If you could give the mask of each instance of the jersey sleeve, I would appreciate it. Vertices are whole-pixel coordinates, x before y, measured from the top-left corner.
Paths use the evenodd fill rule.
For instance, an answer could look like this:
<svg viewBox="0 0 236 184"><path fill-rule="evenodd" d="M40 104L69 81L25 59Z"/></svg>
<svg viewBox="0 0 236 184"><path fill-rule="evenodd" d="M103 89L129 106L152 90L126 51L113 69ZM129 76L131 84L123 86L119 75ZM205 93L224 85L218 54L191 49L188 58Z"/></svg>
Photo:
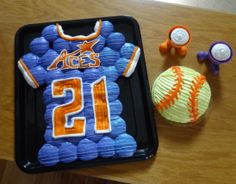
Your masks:
<svg viewBox="0 0 236 184"><path fill-rule="evenodd" d="M31 87L36 88L37 88L45 83L46 81L45 82L47 72L46 71L42 66L38 65L39 57L31 53L24 55L18 62L18 67L23 75L26 81Z"/></svg>
<svg viewBox="0 0 236 184"><path fill-rule="evenodd" d="M126 77L130 77L133 72L134 72L137 65L138 61L140 57L140 48L136 46L135 46L131 43L126 43L121 47L120 52L120 58L116 63L116 65L115 65L120 76L121 75Z"/></svg>
<svg viewBox="0 0 236 184"><path fill-rule="evenodd" d="M45 83L46 74L47 74L46 70L40 64L40 59L49 49L49 42L43 37L38 37L34 39L33 39L30 44L30 51L31 53L24 55L18 62L18 67L22 73L25 79L30 86L34 88L37 88Z"/></svg>
<svg viewBox="0 0 236 184"><path fill-rule="evenodd" d="M110 66L115 65L116 68L119 76L123 76L128 77L133 73L137 65L140 55L140 48L136 46L131 43L126 43L126 41L125 37L122 33L118 32L113 32L113 27L111 23L107 21L106 21L103 27L102 27L104 32L108 34L104 35L106 36L106 46L102 52L101 55L101 65L104 66ZM105 30L110 30L108 31L104 31Z"/></svg>
<svg viewBox="0 0 236 184"><path fill-rule="evenodd" d="M56 29L56 25L49 25L43 29L41 36L36 38L32 40L29 46L30 50L30 53L24 55L18 62L18 67L23 75L26 81L31 87L36 88L46 83L47 69L46 71L47 66L51 63L53 59L55 59L58 55L55 50L50 49L49 44L50 46L50 42L52 42L58 38L58 35Z"/></svg>

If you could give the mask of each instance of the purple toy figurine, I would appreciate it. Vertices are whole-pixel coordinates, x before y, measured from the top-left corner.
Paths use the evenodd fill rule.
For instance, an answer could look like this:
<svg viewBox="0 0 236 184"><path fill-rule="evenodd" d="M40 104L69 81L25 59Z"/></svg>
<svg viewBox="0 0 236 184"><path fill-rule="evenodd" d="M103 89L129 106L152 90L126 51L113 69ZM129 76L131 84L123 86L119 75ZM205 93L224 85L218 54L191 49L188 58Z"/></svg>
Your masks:
<svg viewBox="0 0 236 184"><path fill-rule="evenodd" d="M208 52L201 51L197 53L197 59L200 61L207 60L211 61L211 70L213 74L218 74L219 72L219 65L225 63L229 62L232 58L233 54L232 49L227 43L223 42L214 42L210 47Z"/></svg>

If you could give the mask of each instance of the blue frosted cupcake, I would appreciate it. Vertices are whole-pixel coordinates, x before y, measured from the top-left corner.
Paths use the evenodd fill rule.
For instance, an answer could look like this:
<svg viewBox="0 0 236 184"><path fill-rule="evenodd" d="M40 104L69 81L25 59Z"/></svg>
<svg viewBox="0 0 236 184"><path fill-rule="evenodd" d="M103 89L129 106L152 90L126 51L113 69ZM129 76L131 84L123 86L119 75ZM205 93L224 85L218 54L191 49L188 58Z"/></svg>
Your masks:
<svg viewBox="0 0 236 184"><path fill-rule="evenodd" d="M78 158L83 161L91 160L97 158L98 156L97 148L97 144L92 141L89 140L85 138L86 139L81 140L78 145L77 148L77 150Z"/></svg>
<svg viewBox="0 0 236 184"><path fill-rule="evenodd" d="M65 163L69 163L75 161L77 158L77 147L73 144L69 142L66 142L62 143L59 147L59 157L61 162Z"/></svg>
<svg viewBox="0 0 236 184"><path fill-rule="evenodd" d="M70 49L72 53L74 51L80 49L79 45L83 43L83 41L72 41L68 44L70 44Z"/></svg>
<svg viewBox="0 0 236 184"><path fill-rule="evenodd" d="M45 105L47 105L53 101L52 98L52 96L51 85L48 85L45 89L43 93L43 101Z"/></svg>
<svg viewBox="0 0 236 184"><path fill-rule="evenodd" d="M119 51L121 47L125 44L125 36L121 33L117 32L113 32L115 33L112 33L108 36L107 41L107 46L116 51Z"/></svg>
<svg viewBox="0 0 236 184"><path fill-rule="evenodd" d="M64 49L66 49L68 53L69 51L70 53L70 42L60 38L56 39L53 43L53 49L58 53L59 53Z"/></svg>
<svg viewBox="0 0 236 184"><path fill-rule="evenodd" d="M35 79L38 83L40 87L42 85L45 84L46 80L47 71L42 67L38 65L39 66L36 66L30 69L30 74L31 72L32 76L34 76Z"/></svg>
<svg viewBox="0 0 236 184"><path fill-rule="evenodd" d="M67 137L66 140L71 143L77 146L80 141L85 137L83 136L81 137L77 136L75 137Z"/></svg>
<svg viewBox="0 0 236 184"><path fill-rule="evenodd" d="M86 132L85 134L86 138L94 142L98 142L103 136L102 134L97 134L95 131L95 126L94 119L89 119L88 121L87 119L86 126Z"/></svg>
<svg viewBox="0 0 236 184"><path fill-rule="evenodd" d="M119 59L120 55L119 52L115 51L108 47L106 47L100 52L100 56L99 57L101 62L101 66L114 66L115 62Z"/></svg>
<svg viewBox="0 0 236 184"><path fill-rule="evenodd" d="M56 25L48 25L50 26L46 26L43 30L42 33L43 37L47 39L49 41L53 41L57 39L58 37L57 29Z"/></svg>
<svg viewBox="0 0 236 184"><path fill-rule="evenodd" d="M85 69L83 73L83 82L88 82L90 83L95 81L101 77L101 73L100 73L99 69L92 68L90 69Z"/></svg>
<svg viewBox="0 0 236 184"><path fill-rule="evenodd" d="M132 43L126 43L121 47L120 52L122 58L130 59L134 51L135 47Z"/></svg>
<svg viewBox="0 0 236 184"><path fill-rule="evenodd" d="M89 83L85 82L83 82L83 91L84 99L84 103L88 103L91 104L92 102L91 87Z"/></svg>
<svg viewBox="0 0 236 184"><path fill-rule="evenodd" d="M116 117L111 117L111 127L112 131L108 134L110 136L108 137L115 138L120 135L126 132L126 124L124 120L119 116L114 116Z"/></svg>
<svg viewBox="0 0 236 184"><path fill-rule="evenodd" d="M44 115L44 119L47 125L51 127L52 127L52 113L54 108L60 104L53 102L55 103L51 103L46 106L46 109Z"/></svg>
<svg viewBox="0 0 236 184"><path fill-rule="evenodd" d="M118 72L118 75L121 76L125 70L128 64L129 60L125 58L121 58L119 59L118 59L115 65L116 68Z"/></svg>
<svg viewBox="0 0 236 184"><path fill-rule="evenodd" d="M120 93L120 90L118 84L113 82L107 82L106 85L107 86L108 98L110 102L116 100L118 97Z"/></svg>
<svg viewBox="0 0 236 184"><path fill-rule="evenodd" d="M39 64L45 68L46 70L48 66L50 66L51 63L58 57L58 53L55 51L51 49L49 49L39 60Z"/></svg>
<svg viewBox="0 0 236 184"><path fill-rule="evenodd" d="M118 72L115 66L110 66L108 67L100 67L100 70L103 76L104 75L106 76L106 80L109 81L113 82L117 80L119 76L118 77Z"/></svg>
<svg viewBox="0 0 236 184"><path fill-rule="evenodd" d="M39 57L31 53L27 53L29 54L25 54L22 58L22 59L24 62L24 63L28 68L29 69L30 69L38 65Z"/></svg>
<svg viewBox="0 0 236 184"><path fill-rule="evenodd" d="M49 84L54 80L63 79L64 77L64 73L59 69L55 69L57 70L52 70L48 72L47 73L46 80L47 84Z"/></svg>
<svg viewBox="0 0 236 184"><path fill-rule="evenodd" d="M78 77L83 78L83 72L82 72L78 70L63 70L65 71L64 76L65 74L65 78Z"/></svg>
<svg viewBox="0 0 236 184"><path fill-rule="evenodd" d="M92 102L88 102L90 103L86 103L84 107L84 112L85 116L89 119L94 118L93 106Z"/></svg>
<svg viewBox="0 0 236 184"><path fill-rule="evenodd" d="M137 146L136 142L132 136L125 133L120 135L115 139L115 151L117 156L120 157L129 157L134 156L132 155L136 152Z"/></svg>
<svg viewBox="0 0 236 184"><path fill-rule="evenodd" d="M100 157L105 158L113 157L115 155L114 140L109 137L106 136L104 137L97 143L97 147L98 151Z"/></svg>
<svg viewBox="0 0 236 184"><path fill-rule="evenodd" d="M111 116L115 116L120 115L123 110L123 108L122 103L118 100L114 100L116 101L109 102L110 108L110 112Z"/></svg>
<svg viewBox="0 0 236 184"><path fill-rule="evenodd" d="M55 146L59 146L62 142L63 144L64 139L62 138L56 138L56 139L52 137L52 128L50 125L48 126L47 127L44 134L44 138L47 143L52 145Z"/></svg>
<svg viewBox="0 0 236 184"><path fill-rule="evenodd" d="M41 56L46 53L49 48L49 43L44 37L41 37L33 39L31 43L30 44L30 49L32 53L38 56Z"/></svg>
<svg viewBox="0 0 236 184"><path fill-rule="evenodd" d="M40 149L38 153L38 159L41 164L47 166L51 166L56 165L59 161L59 152L58 148L52 145L48 144L44 144Z"/></svg>
<svg viewBox="0 0 236 184"><path fill-rule="evenodd" d="M102 24L101 31L101 35L104 37L106 37L112 33L114 29L114 27L112 23L108 21L103 21Z"/></svg>
<svg viewBox="0 0 236 184"><path fill-rule="evenodd" d="M103 51L103 49L105 45L105 40L106 42L105 38L104 38L101 36L100 36L97 38L95 39L99 41L93 46L93 50L95 53L99 53L102 49Z"/></svg>

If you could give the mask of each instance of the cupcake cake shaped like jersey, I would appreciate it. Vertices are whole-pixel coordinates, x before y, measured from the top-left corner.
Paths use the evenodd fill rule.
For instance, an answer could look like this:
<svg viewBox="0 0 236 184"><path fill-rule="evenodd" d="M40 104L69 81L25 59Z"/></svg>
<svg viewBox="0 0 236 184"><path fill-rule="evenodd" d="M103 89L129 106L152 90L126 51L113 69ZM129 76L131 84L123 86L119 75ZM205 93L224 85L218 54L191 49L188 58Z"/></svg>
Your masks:
<svg viewBox="0 0 236 184"><path fill-rule="evenodd" d="M59 162L71 162L77 159L84 161L94 159L98 157L106 158L111 157L131 157L136 152L137 146L135 139L126 132L126 121L120 117L123 110L122 102L119 100L120 88L116 82L119 77L129 77L134 72L140 56L140 48L131 43L127 43L124 34L115 31L113 24L108 21L102 21L100 20L95 23L94 32L86 36L85 35L71 36L67 34L59 24L52 24L45 27L39 37L34 39L29 46L31 52L26 54L19 60L18 65L26 81L31 87L36 88L42 86L46 86L43 96L45 107L45 112L44 116L47 127L45 131L45 143L39 151L38 158L41 164L48 166L53 165ZM73 107L72 110L61 119L57 117L56 111L64 106ZM55 133L59 122L64 122L59 129L69 134L64 137L57 137ZM84 134L70 134L69 127L73 133L76 126L78 131L84 131ZM76 124L78 118L84 120L80 126ZM48 161L46 156L52 152ZM73 87L76 82L77 88ZM99 121L103 123L98 126ZM97 130L102 127L102 131ZM77 152L75 156L75 146ZM69 81L74 83L66 83Z"/></svg>

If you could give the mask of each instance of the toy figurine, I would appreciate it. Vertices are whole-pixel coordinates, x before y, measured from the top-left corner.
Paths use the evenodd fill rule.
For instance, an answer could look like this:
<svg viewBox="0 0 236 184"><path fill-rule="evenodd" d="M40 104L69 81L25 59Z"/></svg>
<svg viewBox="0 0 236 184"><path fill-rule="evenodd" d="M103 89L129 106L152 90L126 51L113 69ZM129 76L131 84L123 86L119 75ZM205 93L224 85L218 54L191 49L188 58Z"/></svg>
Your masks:
<svg viewBox="0 0 236 184"><path fill-rule="evenodd" d="M219 72L219 65L225 63L229 62L232 58L233 54L232 49L227 43L223 42L216 42L212 44L209 49L208 52L201 51L197 53L197 57L198 61L199 61L209 60L211 63L211 70L213 74L218 74Z"/></svg>
<svg viewBox="0 0 236 184"><path fill-rule="evenodd" d="M175 26L171 28L168 33L169 38L160 45L159 49L161 53L166 53L170 51L172 47L174 47L177 53L181 56L185 56L187 53L187 49L186 45L190 42L191 38L191 36L190 32L186 27L182 26Z"/></svg>

